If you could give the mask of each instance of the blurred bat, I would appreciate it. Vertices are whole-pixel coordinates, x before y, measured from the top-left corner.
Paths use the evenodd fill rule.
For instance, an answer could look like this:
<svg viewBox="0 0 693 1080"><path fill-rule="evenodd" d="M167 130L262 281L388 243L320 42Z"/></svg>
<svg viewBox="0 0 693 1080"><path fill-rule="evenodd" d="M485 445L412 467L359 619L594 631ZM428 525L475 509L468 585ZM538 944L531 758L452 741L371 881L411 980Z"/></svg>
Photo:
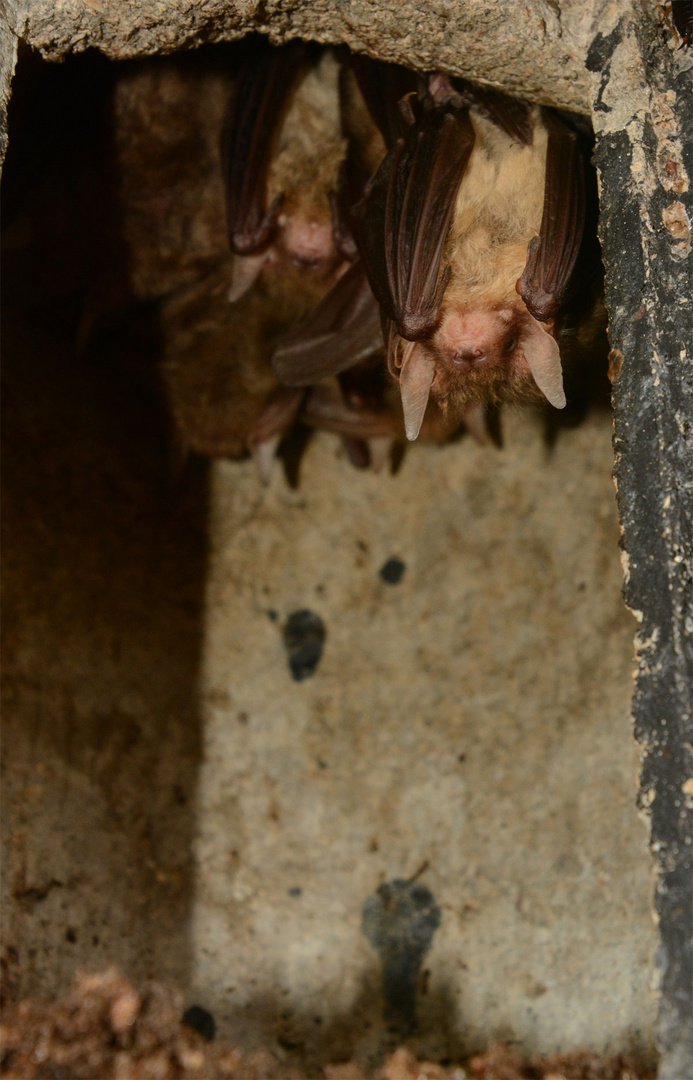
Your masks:
<svg viewBox="0 0 693 1080"><path fill-rule="evenodd" d="M332 283L344 265L333 234L330 192L337 187L337 176L345 154L345 143L341 135L336 89L338 66L333 54L324 51L317 60L315 51L297 42L277 49L264 42L251 51L238 77L238 85L227 117L222 143L229 248L235 253L235 285L230 299L238 299L267 264L282 262L284 270L295 277L310 272Z"/></svg>
<svg viewBox="0 0 693 1080"><path fill-rule="evenodd" d="M250 289L242 304L229 304L228 295L233 268L228 264L169 298L161 305L160 322L163 336L164 354L160 369L165 395L174 426L182 445L208 457L240 457L249 452L255 457L262 481L269 479L274 451L282 434L295 420L306 392L279 387L267 364L273 326L267 319L268 304L273 304L275 325L283 326L294 315L290 298L278 296L260 280Z"/></svg>
<svg viewBox="0 0 693 1080"><path fill-rule="evenodd" d="M337 91L338 65L332 53L317 54L300 44L277 49L265 44L250 49L233 87L221 145L221 165L229 249L191 284L174 292L160 306L165 351L161 371L166 398L181 443L209 456L241 456L249 450L257 460L261 477L267 480L277 442L297 418L307 392L282 387L271 371L270 358L274 343L317 305L347 265L335 246L329 192L335 188L345 146L341 133Z"/></svg>

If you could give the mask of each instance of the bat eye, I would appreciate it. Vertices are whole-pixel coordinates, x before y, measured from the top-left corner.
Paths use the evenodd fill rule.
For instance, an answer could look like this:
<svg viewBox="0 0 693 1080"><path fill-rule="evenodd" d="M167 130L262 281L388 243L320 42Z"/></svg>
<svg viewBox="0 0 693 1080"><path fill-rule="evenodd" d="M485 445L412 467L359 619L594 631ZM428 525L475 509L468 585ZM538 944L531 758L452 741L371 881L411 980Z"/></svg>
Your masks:
<svg viewBox="0 0 693 1080"><path fill-rule="evenodd" d="M513 337L508 342L506 346L506 351L509 353L515 349L517 345L517 339Z"/></svg>

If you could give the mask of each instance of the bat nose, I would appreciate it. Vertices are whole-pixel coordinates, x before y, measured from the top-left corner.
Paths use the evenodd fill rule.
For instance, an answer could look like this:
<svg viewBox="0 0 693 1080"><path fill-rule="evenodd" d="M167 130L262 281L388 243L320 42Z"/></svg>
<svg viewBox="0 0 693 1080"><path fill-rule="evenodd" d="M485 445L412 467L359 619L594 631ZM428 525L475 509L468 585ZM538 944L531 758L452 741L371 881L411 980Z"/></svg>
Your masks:
<svg viewBox="0 0 693 1080"><path fill-rule="evenodd" d="M461 346L456 349L453 358L453 362L459 366L464 366L476 363L486 357L486 353L482 348L478 347Z"/></svg>

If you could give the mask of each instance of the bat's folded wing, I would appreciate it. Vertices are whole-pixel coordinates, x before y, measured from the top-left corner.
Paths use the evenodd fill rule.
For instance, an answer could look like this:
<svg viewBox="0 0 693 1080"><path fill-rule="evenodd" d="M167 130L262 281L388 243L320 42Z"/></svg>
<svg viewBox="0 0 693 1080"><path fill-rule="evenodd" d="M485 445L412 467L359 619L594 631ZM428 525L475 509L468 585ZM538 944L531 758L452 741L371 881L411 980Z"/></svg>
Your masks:
<svg viewBox="0 0 693 1080"><path fill-rule="evenodd" d="M281 48L268 47L252 57L240 73L236 96L228 115L222 145L222 155L225 172L225 187L229 241L232 249L237 255L248 255L260 251L270 243L283 197L280 193L267 210L265 206L268 173L276 139L292 90L306 58L305 46L292 44Z"/></svg>
<svg viewBox="0 0 693 1080"><path fill-rule="evenodd" d="M355 235L373 292L387 316L394 321L400 334L408 340L418 340L431 333L437 322L444 291L450 276L450 267L441 270L442 257L459 187L474 145L474 131L466 108L426 103L423 113L397 141L368 185L363 198L352 210Z"/></svg>
<svg viewBox="0 0 693 1080"><path fill-rule="evenodd" d="M577 135L556 117L548 115L546 119L549 133L548 137L544 202L540 234L530 242L526 265L518 284L518 289L531 315L545 323L556 315L571 291L573 273L579 257L585 229L586 205L585 164Z"/></svg>
<svg viewBox="0 0 693 1080"><path fill-rule="evenodd" d="M327 377L337 375L371 356L383 347L379 309L368 283L363 264L359 261L352 265L327 294L309 318L279 342L272 357L272 369L277 378L286 386L301 387L309 386Z"/></svg>

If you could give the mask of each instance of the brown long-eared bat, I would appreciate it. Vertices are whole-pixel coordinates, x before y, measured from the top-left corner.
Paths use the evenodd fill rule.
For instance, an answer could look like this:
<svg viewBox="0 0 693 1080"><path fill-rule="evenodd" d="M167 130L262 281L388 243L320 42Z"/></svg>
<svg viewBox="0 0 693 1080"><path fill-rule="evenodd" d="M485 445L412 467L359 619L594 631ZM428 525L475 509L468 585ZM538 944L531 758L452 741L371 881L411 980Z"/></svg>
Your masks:
<svg viewBox="0 0 693 1080"><path fill-rule="evenodd" d="M354 362L363 360L365 324L374 325L373 301L355 289L368 283L379 309L388 371L399 383L407 438L415 440L434 401L451 424L499 402L546 400L557 408L565 407L562 364L603 345L604 313L598 302L600 270L594 215L596 200L586 162L587 139L556 114L434 74L408 84L388 66L358 60L348 93L350 151L358 150L357 175L372 160L379 132L385 153L361 195L346 212L361 261L350 271L352 299L345 295L349 276L338 282L307 329L302 345L298 331L275 352L274 368L282 381L291 386L347 370L353 341ZM343 308L347 317L332 319L332 336L315 334L329 322L325 315ZM382 93L400 93L406 91L386 109ZM370 334L371 352L379 348L374 334ZM354 320L358 308L368 314Z"/></svg>

